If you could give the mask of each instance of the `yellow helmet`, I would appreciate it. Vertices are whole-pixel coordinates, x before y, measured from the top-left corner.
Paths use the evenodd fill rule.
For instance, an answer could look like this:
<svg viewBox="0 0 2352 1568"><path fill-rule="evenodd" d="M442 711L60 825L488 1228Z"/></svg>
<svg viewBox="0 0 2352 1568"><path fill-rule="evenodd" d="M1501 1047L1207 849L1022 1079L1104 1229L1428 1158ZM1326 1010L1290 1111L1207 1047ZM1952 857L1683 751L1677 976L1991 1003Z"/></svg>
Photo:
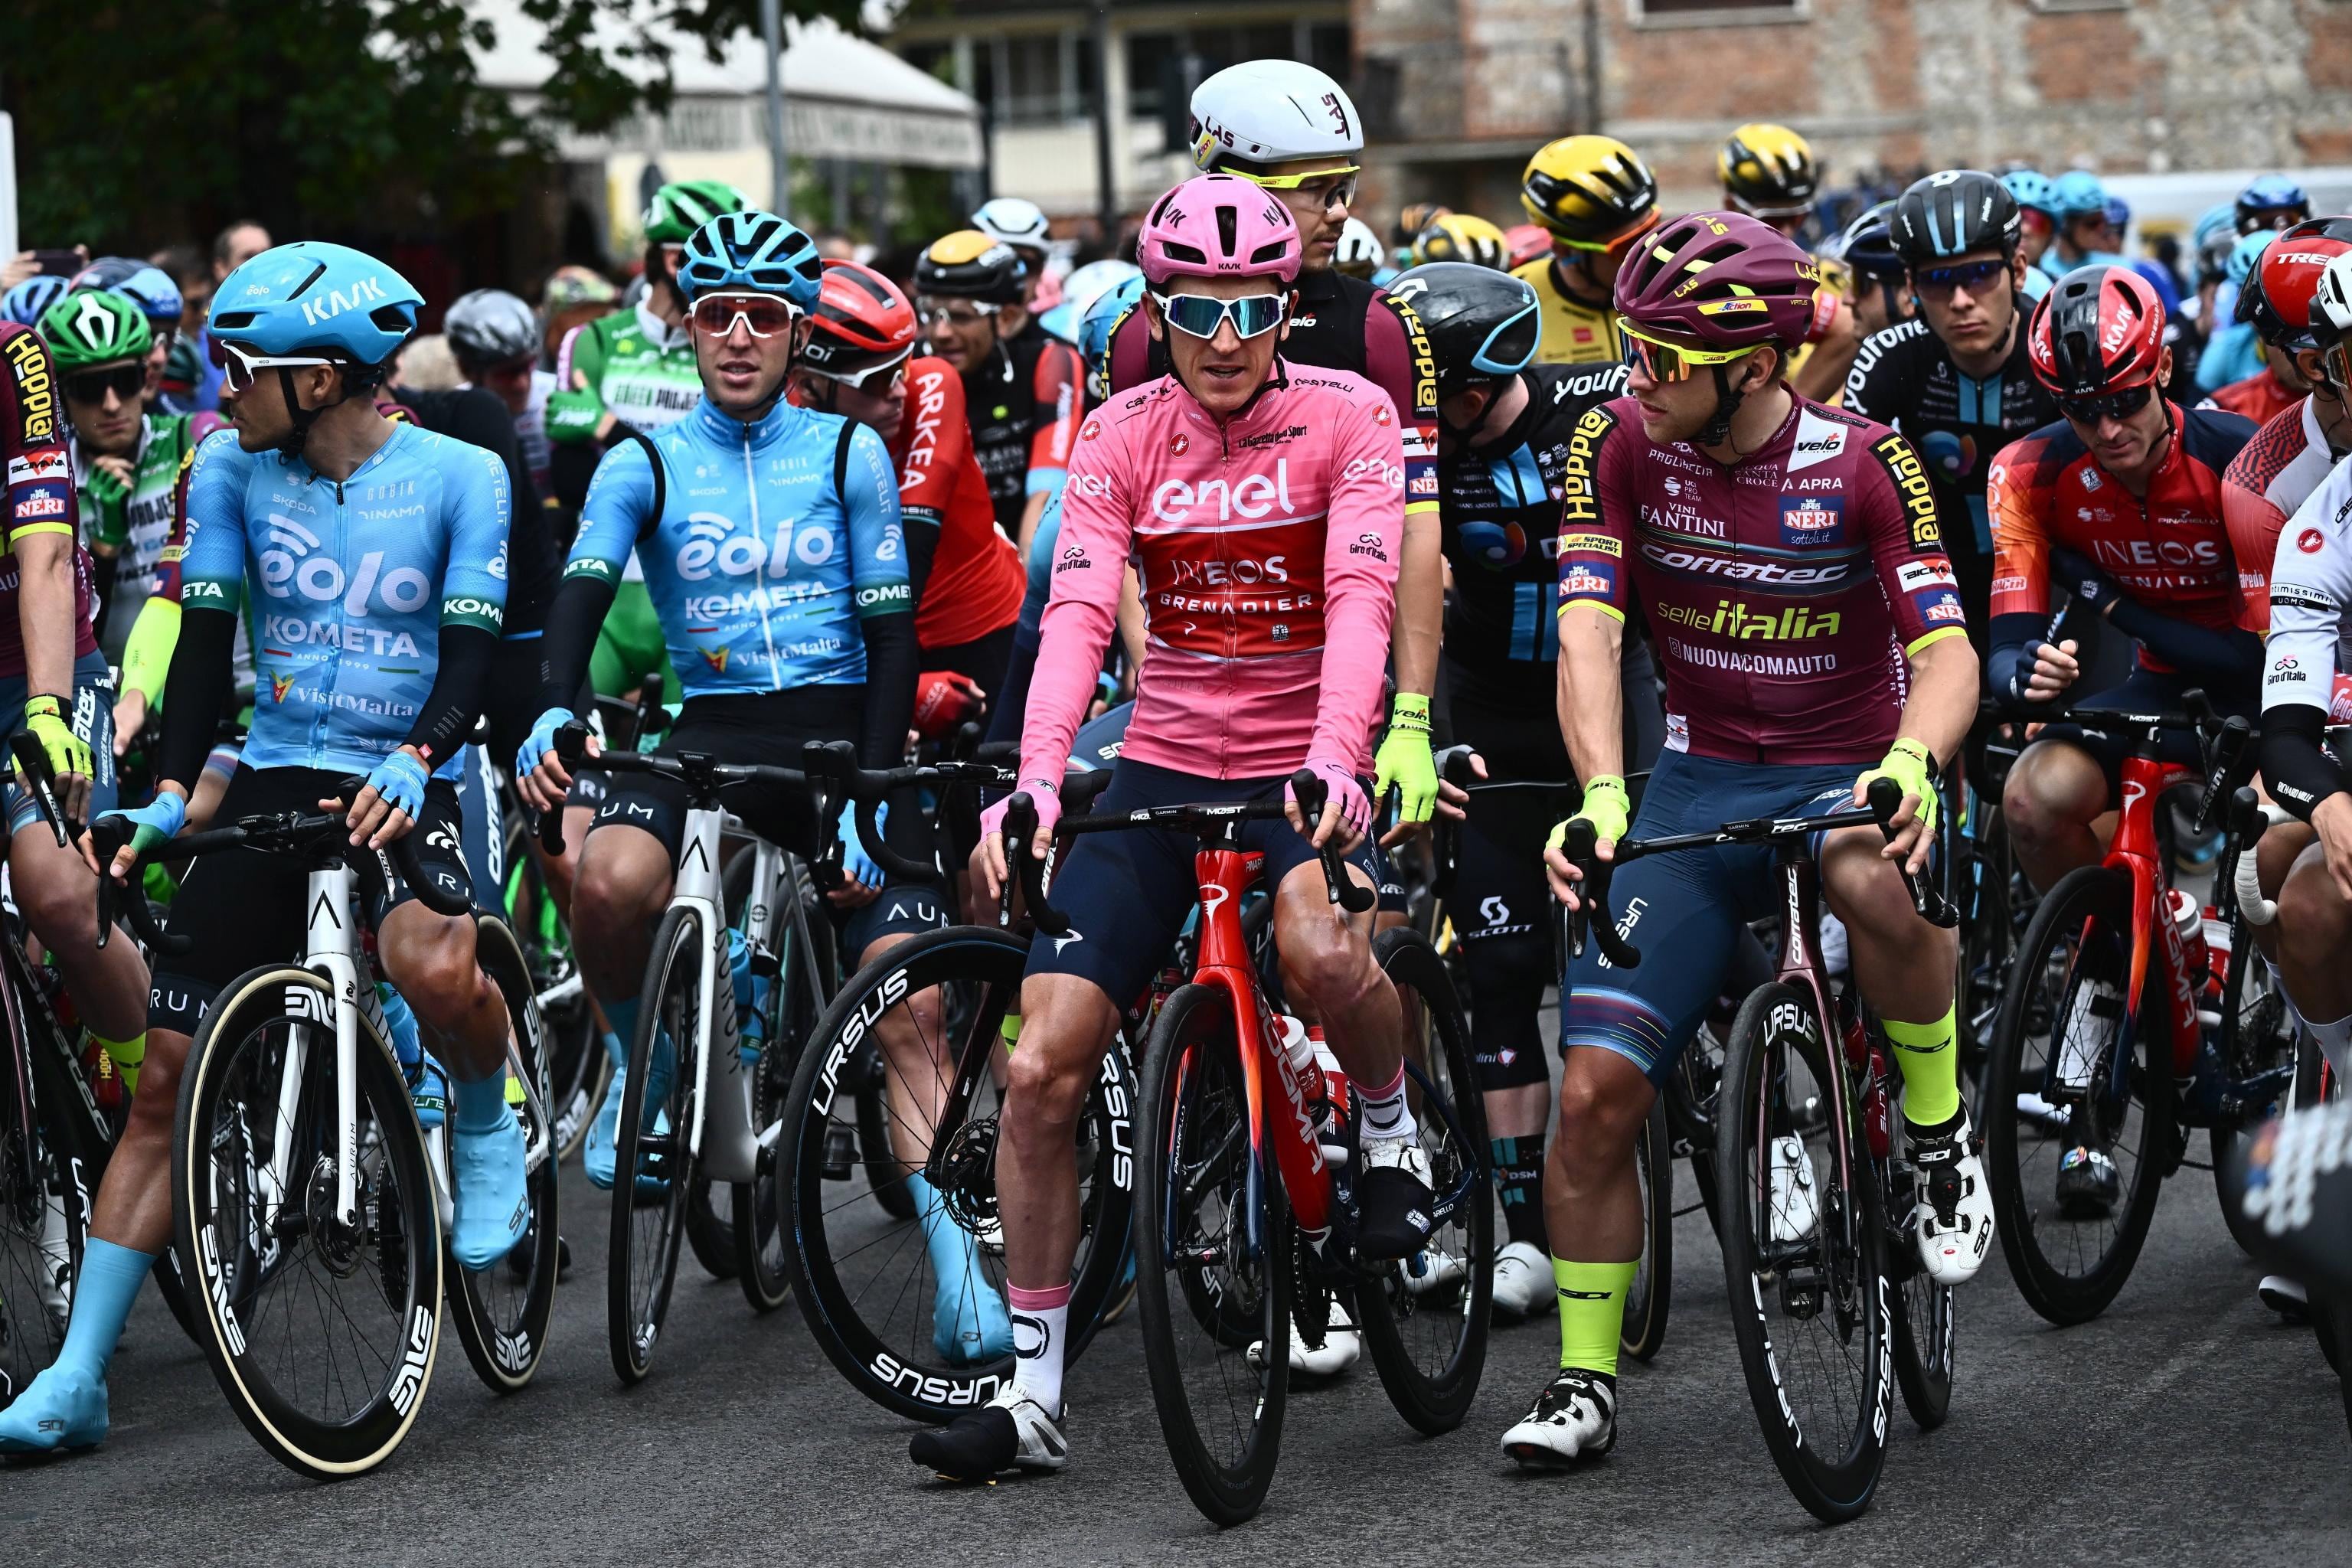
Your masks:
<svg viewBox="0 0 2352 1568"><path fill-rule="evenodd" d="M1487 220L1467 214L1448 214L1432 222L1414 237L1412 247L1415 265L1432 262L1465 262L1501 270L1507 268L1508 245L1501 229Z"/></svg>
<svg viewBox="0 0 2352 1568"><path fill-rule="evenodd" d="M1451 209L1437 202L1417 202L1405 205L1399 214L1394 237L1396 245L1410 247L1419 234L1435 220L1449 215Z"/></svg>
<svg viewBox="0 0 2352 1568"><path fill-rule="evenodd" d="M1524 171L1520 200L1529 216L1561 243L1582 249L1604 249L1651 226L1658 218L1657 180L1641 158L1626 144L1612 137L1590 133L1558 139L1537 151Z"/></svg>
<svg viewBox="0 0 2352 1568"><path fill-rule="evenodd" d="M1812 208L1820 174L1809 143L1801 135L1781 125L1759 122L1743 125L1735 130L1718 152L1718 171L1728 204L1735 209L1762 218L1801 216Z"/></svg>

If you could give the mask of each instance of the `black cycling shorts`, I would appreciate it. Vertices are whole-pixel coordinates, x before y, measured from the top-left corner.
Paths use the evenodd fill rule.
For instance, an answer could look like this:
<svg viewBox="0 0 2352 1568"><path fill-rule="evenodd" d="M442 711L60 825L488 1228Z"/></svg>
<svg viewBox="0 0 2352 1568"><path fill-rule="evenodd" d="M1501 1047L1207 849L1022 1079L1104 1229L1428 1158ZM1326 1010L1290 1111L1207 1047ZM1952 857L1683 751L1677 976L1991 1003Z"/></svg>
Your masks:
<svg viewBox="0 0 2352 1568"><path fill-rule="evenodd" d="M2260 719L2260 694L2236 693L2183 674L2154 672L2135 665L2129 676L2114 688L2074 699L2084 707L2146 712L2183 713L2182 696L2191 689L2204 687L2218 713ZM2119 803L2122 763L2138 747L2137 732L2094 728L2069 720L2051 723L2035 737L2035 744L2063 740L2087 752L2099 763L2107 784L2111 805ZM2195 732L2185 729L2166 731L2157 749L2161 761L2196 769L2203 763Z"/></svg>

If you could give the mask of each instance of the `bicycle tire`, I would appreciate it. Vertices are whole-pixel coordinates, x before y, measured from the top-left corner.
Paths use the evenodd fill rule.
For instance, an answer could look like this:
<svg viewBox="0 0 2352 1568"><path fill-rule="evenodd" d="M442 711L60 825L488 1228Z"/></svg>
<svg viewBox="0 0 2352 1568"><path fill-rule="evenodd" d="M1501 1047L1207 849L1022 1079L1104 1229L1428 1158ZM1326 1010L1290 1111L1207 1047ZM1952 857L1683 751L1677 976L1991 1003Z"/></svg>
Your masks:
<svg viewBox="0 0 2352 1568"><path fill-rule="evenodd" d="M2218 1047L2223 1075L2242 1083L2262 1072L2297 1062L2299 1030L2284 997L2253 949L2248 926L2233 913L2229 969L2221 991L2222 1030ZM2255 1256L2260 1227L2247 1219L2230 1190L2228 1174L2239 1159L2239 1145L2289 1102L2295 1092L2293 1075L2286 1089L2275 1100L2248 1107L2235 1124L2217 1124L2209 1130L2209 1150L2219 1205L2231 1237L2243 1255Z"/></svg>
<svg viewBox="0 0 2352 1568"><path fill-rule="evenodd" d="M1260 1510L1276 1468L1287 1397L1294 1228L1280 1171L1266 1159L1254 1182L1245 1172L1279 1135L1267 1107L1261 1126L1250 1129L1229 996L1221 989L1192 983L1174 991L1157 1016L1140 1073L1136 1203L1148 1222L1137 1226L1138 1309L1145 1360L1163 1439L1185 1491L1203 1516L1223 1527L1244 1522ZM1213 1450L1187 1387L1188 1326L1204 1331L1206 1358L1227 1394L1227 1412L1208 1423L1218 1431L1244 1430L1230 1459ZM1231 1290L1244 1305L1236 1316L1255 1323L1258 1355L1233 1343L1229 1330L1201 1322L1192 1300L1203 1295L1223 1304ZM1232 1235L1235 1215L1263 1240L1255 1258L1233 1268L1231 1247L1209 1243ZM1223 1260L1228 1281L1202 1283L1213 1258ZM1223 1220L1202 1225L1195 1218L1213 1197ZM1219 1164L1227 1171L1213 1189L1206 1173ZM1237 1390L1248 1415L1236 1419L1232 1409Z"/></svg>
<svg viewBox="0 0 2352 1568"><path fill-rule="evenodd" d="M1432 1168L1432 1187L1440 1198L1465 1187L1455 1211L1466 1224L1440 1226L1415 1262L1442 1280L1453 1264L1461 1269L1457 1284L1417 1289L1403 1266L1387 1267L1356 1282L1357 1314L1369 1352L1393 1407L1415 1429L1433 1436L1458 1427L1471 1407L1482 1377L1491 1323L1495 1210L1482 1093L1452 980L1433 944L1417 931L1399 927L1378 937L1373 956L1402 994L1415 998L1429 1059L1412 1063L1422 1073L1417 1120ZM1408 1029L1408 1057L1415 1031Z"/></svg>
<svg viewBox="0 0 2352 1568"><path fill-rule="evenodd" d="M198 1296L199 1344L235 1414L265 1451L299 1474L329 1480L373 1469L399 1447L423 1407L440 1343L443 1242L425 1152L407 1087L387 1046L362 1016L356 1055L361 1148L377 1158L362 1202L373 1205L359 1244L374 1246L378 1267L371 1288L375 1304L390 1308L392 1353L382 1359L387 1376L357 1408L332 1421L297 1406L271 1375L281 1368L315 1366L319 1358L266 1352L255 1338L268 1315L255 1305L289 1240L316 1240L325 1226L314 1218L289 1233L284 1208L257 1226L252 1214L226 1212L219 1202L258 1192L255 1128L288 1140L294 1159L315 1153L304 1184L312 1203L331 1173L320 1167L331 1145L332 1107L316 1101L332 1092L334 990L320 974L289 965L251 970L220 993L194 1037L182 1078L173 1143L173 1243L184 1275L205 1285ZM306 1067L290 1126L276 1123L278 1080L268 1079L268 1099L240 1100L244 1072L266 1078L272 1058L266 1045L248 1060L247 1042L272 1025L303 1032ZM231 1169L216 1171L216 1153L228 1154ZM267 1250L251 1245L257 1235L268 1237ZM320 1271L302 1270L316 1289ZM341 1320L357 1326L348 1307Z"/></svg>
<svg viewBox="0 0 2352 1568"><path fill-rule="evenodd" d="M779 969L769 991L765 1041L751 1081L751 1124L761 1141L755 1180L734 1185L730 1199L736 1277L752 1310L765 1314L785 1304L791 1287L784 1169L779 1155L781 1128L798 1060L821 1009L810 980L814 965L830 963L832 925L801 860L787 855L778 896L801 898L814 954L796 952L797 930L787 916L779 915L769 927L782 937L775 953ZM745 853L728 864L722 881L723 908L732 929L741 929L756 857ZM771 1124L779 1126L778 1137L766 1133Z"/></svg>
<svg viewBox="0 0 2352 1568"><path fill-rule="evenodd" d="M1620 1339L1622 1352L1644 1363L1653 1360L1664 1344L1670 1314L1674 1254L1673 1226L1673 1161L1663 1093L1659 1094L1636 1136L1635 1159L1643 1196L1644 1236L1642 1258L1627 1293Z"/></svg>
<svg viewBox="0 0 2352 1568"><path fill-rule="evenodd" d="M851 1169L832 1180L824 1173L829 1135L862 1111L850 1079L868 1033L895 1000L942 984L967 997L945 1020L944 1055L961 1068L970 1051L998 1049L1003 1006L1016 1004L1028 948L1026 939L992 927L956 926L917 935L846 980L810 1033L793 1078L776 1154L787 1179L790 1285L815 1342L855 1388L886 1410L936 1425L985 1403L1013 1374L1010 1352L974 1364L950 1364L934 1345L932 1304L901 1302L908 1290L874 1289L861 1269L889 1265L888 1248L915 1224L879 1209L875 1189L898 1182L895 1154L890 1175ZM1081 1176L1081 1252L1074 1267L1066 1364L1074 1363L1089 1343L1124 1267L1132 1205L1135 1089L1124 1050L1116 1037L1102 1058L1080 1117L1076 1152ZM925 1135L962 1142L970 1155L950 1207L977 1220L993 1215L993 1112ZM1000 1285L1002 1268L975 1237L976 1289Z"/></svg>
<svg viewBox="0 0 2352 1568"><path fill-rule="evenodd" d="M857 1108L856 1134L862 1160L868 1173L876 1177L872 1194L894 1220L911 1220L915 1216L914 1200L902 1183L879 1179L881 1173L891 1168L894 1159L888 1128L887 1074L877 1046L869 1040L850 1068L850 1081L854 1084Z"/></svg>
<svg viewBox="0 0 2352 1568"><path fill-rule="evenodd" d="M2125 1123L2133 1100L2141 1107L2141 1131L2128 1192L2116 1205L2122 1221L2095 1263L2074 1272L2063 1268L2039 1240L2039 1215L2020 1163L2028 1157L2019 1096L2042 1082L2040 1068L2028 1074L2022 1063L2037 1017L2047 1012L2039 1027L2063 1026L2072 1006L2074 962L2061 963L2059 992L2043 1001L2053 959L2089 949L2094 972L2121 981L2128 970L2130 882L2122 871L2095 865L2072 871L2050 890L2020 943L1996 1031L1984 1091L1987 1175L1994 1201L1997 1228L2011 1274L2028 1305L2047 1321L2063 1327L2085 1321L2105 1310L2126 1283L2145 1242L2164 1174L2162 1152L2172 1147L2173 1079L2169 1061L2150 1064L2147 1039L2136 1043L2136 1065L2126 1069L2131 1090L2123 1108L2097 1112ZM2160 971L2151 964L2142 1018L2154 1025L2165 1005ZM2093 1077L2103 1075L2113 1037L2098 1046ZM2051 1215L2053 1247L2060 1216ZM2048 1186L2036 1172L2032 1183L2039 1189Z"/></svg>
<svg viewBox="0 0 2352 1568"><path fill-rule="evenodd" d="M672 1291L696 1169L687 1148L693 1113L698 1035L690 1021L698 1018L699 966L707 937L698 910L678 904L666 911L649 952L641 996L646 999L630 1045L625 1090L618 1126L608 1254L608 1345L614 1368L625 1385L646 1377ZM666 1095L649 1097L649 1077L656 1037L667 1019L676 1065ZM649 1132L645 1128L648 1098L656 1099L655 1115L667 1121L668 1131Z"/></svg>
<svg viewBox="0 0 2352 1568"><path fill-rule="evenodd" d="M449 1303L448 1321L478 1379L495 1394L512 1394L530 1384L544 1355L553 1312L562 1245L554 1130L549 1126L539 1160L527 1167L526 1195L531 1216L525 1236L509 1255L483 1271L467 1269L451 1256L443 1263ZM484 971L501 992L512 1021L519 1057L542 1106L551 1105L545 1039L524 948L503 920L485 913L476 922L476 952ZM514 1108L528 1142L540 1136L527 1097Z"/></svg>
<svg viewBox="0 0 2352 1568"><path fill-rule="evenodd" d="M1956 1291L1952 1286L1937 1284L1927 1272L1910 1215L1917 1193L1911 1166L1897 1155L1904 1146L1900 1127L1893 1127L1889 1159L1872 1163L1879 1186L1881 1213L1886 1226L1885 1247L1888 1273L1897 1286L1893 1297L1895 1374L1907 1411L1920 1431L1934 1430L1948 1418L1957 1361ZM1881 1061L1893 1062L1897 1055L1885 1037L1883 1023L1874 1015L1865 1017ZM1893 1121L1901 1122L1901 1114L1893 1105L1897 1085L1885 1083Z"/></svg>
<svg viewBox="0 0 2352 1568"><path fill-rule="evenodd" d="M557 1163L572 1155L583 1141L612 1073L585 987L565 1004L541 1015L542 1050L550 1080L549 1110L556 1124ZM556 909L542 869L534 855L533 837L520 814L509 814L506 822L505 878L501 891L504 921L523 952L534 997L578 972L566 920Z"/></svg>
<svg viewBox="0 0 2352 1568"><path fill-rule="evenodd" d="M1868 1509L1882 1471L1892 1402L1892 1289L1886 1278L1876 1177L1854 1124L1852 1097L1844 1121L1830 1114L1829 1073L1841 1072L1807 994L1776 981L1751 993L1736 1016L1727 1052L1718 1131L1718 1163L1725 1179L1722 1242L1735 1338L1759 1427L1782 1479L1805 1510L1829 1524L1851 1520ZM1812 1239L1764 1242L1759 1226L1759 1186L1767 1209L1771 1204L1769 1146L1790 1122L1775 1097L1796 1098L1787 1086L1792 1065L1801 1066L1817 1088L1825 1119L1817 1131L1831 1145L1826 1181L1816 1175ZM1780 1324L1801 1324L1832 1311L1846 1346L1860 1337L1860 1353L1848 1358L1856 1374L1853 1398L1825 1401L1836 1414L1808 1431L1801 1391L1794 1399L1780 1368L1806 1369L1804 1354L1780 1355L1763 1275L1769 1270ZM1810 1317L1797 1302L1807 1273L1818 1283ZM1841 1169L1857 1178L1840 1184Z"/></svg>
<svg viewBox="0 0 2352 1568"><path fill-rule="evenodd" d="M67 1271L67 1288L79 1279L87 1236L89 1194L82 1189L62 1140L49 1133L41 1076L26 1055L17 1054L6 1080L0 1080L0 1408L4 1408L54 1361L65 1340L65 1314L52 1310L47 1297L60 1287L56 1271L61 1264Z"/></svg>

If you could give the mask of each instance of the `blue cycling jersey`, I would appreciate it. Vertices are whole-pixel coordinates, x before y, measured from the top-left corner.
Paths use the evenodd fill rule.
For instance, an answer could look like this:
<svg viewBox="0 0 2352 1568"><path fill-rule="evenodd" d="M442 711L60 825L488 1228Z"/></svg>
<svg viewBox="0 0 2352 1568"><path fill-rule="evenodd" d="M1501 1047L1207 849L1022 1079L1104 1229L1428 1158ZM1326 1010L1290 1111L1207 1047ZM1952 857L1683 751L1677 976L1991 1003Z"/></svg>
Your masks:
<svg viewBox="0 0 2352 1568"><path fill-rule="evenodd" d="M251 767L296 766L367 773L407 739L433 687L442 626L473 626L499 634L506 595L509 492L504 466L492 453L402 422L377 451L343 482L330 480L273 452L246 453L233 429L220 430L198 447L190 476L180 593L184 607L240 612L251 585L257 700L243 760Z"/></svg>
<svg viewBox="0 0 2352 1568"><path fill-rule="evenodd" d="M867 672L860 619L912 610L896 470L877 433L836 416L782 404L750 425L724 414L705 398L691 414L647 437L661 457L659 481L645 445L625 440L605 455L591 483L566 574L616 582L634 547L684 696L774 691L814 684L862 684Z"/></svg>

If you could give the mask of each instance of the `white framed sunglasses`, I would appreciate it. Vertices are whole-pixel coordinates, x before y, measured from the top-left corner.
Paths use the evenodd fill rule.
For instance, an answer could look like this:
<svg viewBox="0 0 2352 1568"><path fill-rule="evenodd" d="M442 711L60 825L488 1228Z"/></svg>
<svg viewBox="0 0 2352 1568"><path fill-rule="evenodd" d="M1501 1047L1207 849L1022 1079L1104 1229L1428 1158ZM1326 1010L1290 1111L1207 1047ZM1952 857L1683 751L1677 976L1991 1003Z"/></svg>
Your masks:
<svg viewBox="0 0 2352 1568"><path fill-rule="evenodd" d="M749 292L734 293L723 292L702 295L694 300L689 314L696 331L721 339L730 335L739 321L752 337L763 339L789 332L802 313L781 296Z"/></svg>
<svg viewBox="0 0 2352 1568"><path fill-rule="evenodd" d="M313 366L338 363L325 356L276 356L260 354L219 338L209 339L209 356L213 364L223 371L226 386L234 394L241 395L250 389L257 380L256 372L266 368Z"/></svg>
<svg viewBox="0 0 2352 1568"><path fill-rule="evenodd" d="M1229 300L1197 294L1165 294L1154 291L1150 295L1169 324L1192 337L1213 339L1225 321L1231 320L1238 335L1246 341L1272 330L1286 318L1287 304L1287 293L1249 295Z"/></svg>

